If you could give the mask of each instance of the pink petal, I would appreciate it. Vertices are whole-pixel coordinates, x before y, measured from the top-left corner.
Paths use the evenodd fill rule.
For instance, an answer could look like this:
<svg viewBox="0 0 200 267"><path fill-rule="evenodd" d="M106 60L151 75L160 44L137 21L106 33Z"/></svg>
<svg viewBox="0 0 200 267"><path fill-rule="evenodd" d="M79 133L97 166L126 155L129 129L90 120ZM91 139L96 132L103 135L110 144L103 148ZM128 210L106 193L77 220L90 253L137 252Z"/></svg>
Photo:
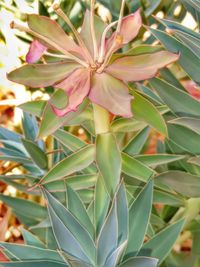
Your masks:
<svg viewBox="0 0 200 267"><path fill-rule="evenodd" d="M93 77L92 81L91 90L89 94L89 99L93 102L97 104L98 104L111 112L111 113L125 117L132 117L131 105L131 101L133 98L129 93L128 87L121 81L106 73L97 74L97 72Z"/></svg>
<svg viewBox="0 0 200 267"><path fill-rule="evenodd" d="M142 25L142 21L140 13L140 10L137 10L136 12L130 15L123 18L121 28L119 35L122 37L121 40L122 42L116 45L115 51L122 47L126 44L133 40L137 35ZM112 44L114 40L115 36L116 33L114 32L111 37L107 39L106 44L106 50L108 51Z"/></svg>
<svg viewBox="0 0 200 267"><path fill-rule="evenodd" d="M158 70L175 61L179 58L179 55L166 51L160 51L155 53L149 54L144 54L136 56L127 56L120 58L116 59L111 65L107 67L106 71L115 77L124 81L138 81L148 79L153 77L157 74Z"/></svg>
<svg viewBox="0 0 200 267"><path fill-rule="evenodd" d="M28 52L26 56L26 62L30 64L37 62L41 57L43 54L47 49L47 47L42 44L38 41L37 40L33 40L31 44Z"/></svg>
<svg viewBox="0 0 200 267"><path fill-rule="evenodd" d="M83 102L84 98L88 95L90 88L90 72L86 69L81 68L76 70L62 82L55 85L57 86L54 87L59 88L65 90L68 96L68 105L66 108L62 109L58 109L51 105L53 109L57 116L61 116L60 117L65 115L71 111L76 111L79 105Z"/></svg>

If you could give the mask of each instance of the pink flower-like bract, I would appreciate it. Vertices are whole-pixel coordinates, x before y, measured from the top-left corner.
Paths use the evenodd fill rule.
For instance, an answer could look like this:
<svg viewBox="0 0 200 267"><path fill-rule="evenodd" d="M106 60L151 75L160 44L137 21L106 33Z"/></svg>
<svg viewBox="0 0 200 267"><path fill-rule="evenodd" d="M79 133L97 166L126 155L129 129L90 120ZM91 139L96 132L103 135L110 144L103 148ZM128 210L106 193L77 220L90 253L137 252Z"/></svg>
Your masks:
<svg viewBox="0 0 200 267"><path fill-rule="evenodd" d="M166 51L161 51L150 54L131 55L131 53L112 55L118 50L131 41L136 37L142 25L142 22L139 10L132 14L123 18L123 11L126 0L122 0L122 5L118 21L112 23L107 25L94 15L94 1L91 0L91 11L86 11L82 28L79 34L58 5L53 6L56 13L62 17L71 28L76 38L76 42L66 34L60 26L50 18L33 14L28 16L28 29L13 22L12 27L30 33L35 39L31 45L25 60L29 63L7 74L9 79L27 86L34 87L40 87L53 86L66 92L68 99L65 107L61 109L49 102L57 116L63 116L70 112L76 111L86 96L94 103L103 107L113 114L128 117L132 117L131 102L133 98L129 93L127 82L140 81L154 77L157 73L159 69L177 60L179 55ZM43 55L45 57L43 63L35 64ZM112 32L113 26L116 26L116 30Z"/></svg>

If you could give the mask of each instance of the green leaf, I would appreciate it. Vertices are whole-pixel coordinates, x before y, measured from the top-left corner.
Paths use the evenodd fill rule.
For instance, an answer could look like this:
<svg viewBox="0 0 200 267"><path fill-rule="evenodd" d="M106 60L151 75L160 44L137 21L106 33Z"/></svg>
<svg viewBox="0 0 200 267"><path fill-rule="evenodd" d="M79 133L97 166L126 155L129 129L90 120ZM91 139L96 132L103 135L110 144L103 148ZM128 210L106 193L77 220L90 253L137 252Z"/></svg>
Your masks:
<svg viewBox="0 0 200 267"><path fill-rule="evenodd" d="M155 29L149 28L150 32L159 40L161 41L161 42L166 48L168 51L176 53L180 53L180 57L178 61L178 62L181 66L196 83L200 83L199 71L200 59L200 58L195 55L191 50L182 43L175 38L168 34L163 31Z"/></svg>
<svg viewBox="0 0 200 267"><path fill-rule="evenodd" d="M53 133L60 127L77 116L85 109L88 104L88 100L87 99L81 104L80 104L76 112L73 112L73 111L69 113L65 116L64 117L60 117L56 116L56 115L52 109L51 105L47 102L43 112L42 120L39 131L39 136L40 138L44 137Z"/></svg>
<svg viewBox="0 0 200 267"><path fill-rule="evenodd" d="M99 174L96 185L95 189L94 202L94 211L96 230L96 235L98 235L101 229L106 217L110 203L110 197L105 187L105 186L102 175Z"/></svg>
<svg viewBox="0 0 200 267"><path fill-rule="evenodd" d="M126 261L120 265L118 266L121 267L156 267L158 262L158 260L154 258L146 257L135 257L137 258L132 258Z"/></svg>
<svg viewBox="0 0 200 267"><path fill-rule="evenodd" d="M95 147L92 145L88 145L83 148L72 154L66 158L64 159L56 165L42 178L41 182L42 184L46 184L53 181L60 180L67 176L73 174L71 173L77 172L85 168L91 164L94 160L95 154Z"/></svg>
<svg viewBox="0 0 200 267"><path fill-rule="evenodd" d="M200 197L200 180L199 176L197 176L190 174L186 172L178 171L169 171L158 175L155 179L155 184L158 185L163 184L174 190L179 193L185 196L190 197Z"/></svg>
<svg viewBox="0 0 200 267"><path fill-rule="evenodd" d="M118 262L122 254L127 242L126 241L123 243L118 247L117 247L107 259L105 263L104 267L108 266L111 267L115 267L117 266L117 262Z"/></svg>
<svg viewBox="0 0 200 267"><path fill-rule="evenodd" d="M46 209L42 206L34 202L15 197L15 198L1 194L0 195L0 200L1 200L13 209L14 212L16 213L25 214L23 215L31 219L33 219L37 221L39 221L46 218L47 217L47 213Z"/></svg>
<svg viewBox="0 0 200 267"><path fill-rule="evenodd" d="M126 174L139 180L142 181L146 182L154 173L154 171L142 163L140 162L136 159L124 153L122 153L122 171Z"/></svg>
<svg viewBox="0 0 200 267"><path fill-rule="evenodd" d="M138 133L137 134L137 135L133 137L123 149L123 153L124 152L130 155L130 156L134 156L135 154L139 154L141 151L143 147L146 142L149 135L149 129L150 128L146 127Z"/></svg>
<svg viewBox="0 0 200 267"><path fill-rule="evenodd" d="M170 225L166 228L165 228L151 239L144 244L139 254L141 256L147 255L149 256L158 258L160 264L164 260L171 250L183 227L185 221L182 219L175 223Z"/></svg>
<svg viewBox="0 0 200 267"><path fill-rule="evenodd" d="M143 243L150 217L152 205L153 193L153 181L150 181L144 188L140 193L132 204L129 209L129 231L128 242L126 250L124 259L135 256L137 255Z"/></svg>
<svg viewBox="0 0 200 267"><path fill-rule="evenodd" d="M69 212L71 212L77 219L85 228L90 234L93 239L94 237L94 227L88 215L85 207L81 200L76 192L72 190L68 185L67 187L67 205Z"/></svg>
<svg viewBox="0 0 200 267"><path fill-rule="evenodd" d="M161 77L164 79L162 80L164 80L170 84L184 91L185 93L185 89L184 87L181 83L175 76L169 68L164 68L160 70ZM157 97L160 99L158 96Z"/></svg>
<svg viewBox="0 0 200 267"><path fill-rule="evenodd" d="M53 135L62 145L71 151L77 151L77 150L82 148L88 144L82 140L74 135L68 132L61 129L58 129ZM87 167L85 171L92 173L94 173L96 171L96 167L94 165L90 165L92 166Z"/></svg>
<svg viewBox="0 0 200 267"><path fill-rule="evenodd" d="M38 116L36 117L41 117L46 104L46 101L40 100L35 100L37 101L32 101L24 103L20 105L19 104L19 108L20 108L24 111L33 115Z"/></svg>
<svg viewBox="0 0 200 267"><path fill-rule="evenodd" d="M128 220L129 216L128 211L128 203L126 195L126 189L124 183L122 182L118 191L116 195L117 212L118 230L118 245L122 245L127 242L128 234Z"/></svg>
<svg viewBox="0 0 200 267"><path fill-rule="evenodd" d="M154 190L153 204L154 203L161 203L165 205L176 206L181 206L185 205L185 200L179 196L173 193L171 193L163 191L158 190Z"/></svg>
<svg viewBox="0 0 200 267"><path fill-rule="evenodd" d="M121 158L120 154L114 135L111 133L105 133L97 136L96 143L96 158L97 164L101 174L102 174L104 181L104 183L108 192L111 196L113 196L119 184L121 171Z"/></svg>
<svg viewBox="0 0 200 267"><path fill-rule="evenodd" d="M185 92L162 80L157 78L154 78L150 80L150 82L151 86L156 90L159 95L169 108L176 114L182 117L189 116L200 116L200 102L195 99Z"/></svg>
<svg viewBox="0 0 200 267"><path fill-rule="evenodd" d="M22 142L25 148L29 154L34 163L40 168L43 169L47 169L48 165L48 160L47 155L43 152L41 148L36 145L38 144L36 144L30 140L24 139L22 139Z"/></svg>
<svg viewBox="0 0 200 267"><path fill-rule="evenodd" d="M129 132L138 131L143 129L148 125L145 122L139 121L134 118L130 119L124 118L120 118L115 120L114 120L111 125L111 128L113 132L120 132L124 133L125 132Z"/></svg>
<svg viewBox="0 0 200 267"><path fill-rule="evenodd" d="M52 192L57 192L55 191L63 192L66 190L65 185L65 183L69 186L73 188L75 190L85 189L91 187L93 187L96 183L98 176L97 172L92 174L74 175L66 177L64 180L58 181L54 181L49 183L45 185L45 188ZM1 179L1 175L0 177Z"/></svg>
<svg viewBox="0 0 200 267"><path fill-rule="evenodd" d="M52 96L50 100L51 104L56 108L59 109L63 110L62 109L66 108L66 107L68 104L68 97L66 93L63 89L57 89L53 95Z"/></svg>
<svg viewBox="0 0 200 267"><path fill-rule="evenodd" d="M190 129L180 125L170 124L168 126L169 132L169 136L170 140L171 140L183 148L184 150L189 152L193 154L200 154L200 134L198 134ZM186 141L188 138L189 136L189 140L187 143Z"/></svg>
<svg viewBox="0 0 200 267"><path fill-rule="evenodd" d="M73 151L75 151L79 149L84 147L84 146L88 144L82 140L74 135L64 130L60 129L58 129L53 135L59 142L70 150Z"/></svg>
<svg viewBox="0 0 200 267"><path fill-rule="evenodd" d="M2 263L1 261L1 265L4 267L10 266L11 267L45 267L43 266L48 267L65 267L69 266L65 263L61 263L54 261L42 260L40 261L24 261L10 262Z"/></svg>
<svg viewBox="0 0 200 267"><path fill-rule="evenodd" d="M7 251L13 256L19 259L20 260L54 260L59 262L63 262L63 260L62 258L57 251L50 250L46 249L39 248L31 246L18 244L13 244L5 242L0 242L0 247L4 248Z"/></svg>
<svg viewBox="0 0 200 267"><path fill-rule="evenodd" d="M21 137L23 137L19 134L15 132L5 128L1 126L0 127L0 139L3 139L13 141L20 143L21 141Z"/></svg>
<svg viewBox="0 0 200 267"><path fill-rule="evenodd" d="M98 237L97 242L97 265L100 266L104 266L106 260L110 255L117 247L118 241L118 224L117 217L116 200L114 199L109 213L106 219Z"/></svg>
<svg viewBox="0 0 200 267"><path fill-rule="evenodd" d="M176 36L193 52L199 57L200 57L200 34L199 34L196 32L191 30L187 27L185 27L179 23L177 23L177 22L164 19L162 19L161 22L170 29L174 32L175 36Z"/></svg>
<svg viewBox="0 0 200 267"><path fill-rule="evenodd" d="M69 210L65 208L62 204L47 191L45 190L45 196L48 202L48 210L51 222L59 247L70 255L74 256L74 257L87 263L93 263L95 256L95 247L94 243L86 229L82 226L78 220L73 216Z"/></svg>
<svg viewBox="0 0 200 267"><path fill-rule="evenodd" d="M134 90L133 92L134 98L134 99L132 102L132 110L134 115L137 120L141 120L145 122L155 129L156 130L161 133L165 136L168 136L167 129L167 127L164 120L162 116L159 112L157 108L149 101L143 96Z"/></svg>
<svg viewBox="0 0 200 267"><path fill-rule="evenodd" d="M37 134L38 129L37 125L37 121L36 121L35 117L32 116L25 112L23 112L22 123L23 128L23 132L25 136L26 139L33 141L35 141Z"/></svg>
<svg viewBox="0 0 200 267"><path fill-rule="evenodd" d="M45 244L36 236L34 235L30 232L23 228L20 228L20 230L22 233L24 241L26 245L33 246L39 248L43 248L43 249L45 248Z"/></svg>
<svg viewBox="0 0 200 267"><path fill-rule="evenodd" d="M199 134L200 136L200 119L187 117L183 117L181 118L177 118L169 121L167 122L173 124L177 125L181 125Z"/></svg>
<svg viewBox="0 0 200 267"><path fill-rule="evenodd" d="M157 166L170 163L173 162L183 159L185 157L184 155L166 154L149 154L151 155L146 154L144 155L139 155L135 156L136 159L145 165L151 167L155 168Z"/></svg>

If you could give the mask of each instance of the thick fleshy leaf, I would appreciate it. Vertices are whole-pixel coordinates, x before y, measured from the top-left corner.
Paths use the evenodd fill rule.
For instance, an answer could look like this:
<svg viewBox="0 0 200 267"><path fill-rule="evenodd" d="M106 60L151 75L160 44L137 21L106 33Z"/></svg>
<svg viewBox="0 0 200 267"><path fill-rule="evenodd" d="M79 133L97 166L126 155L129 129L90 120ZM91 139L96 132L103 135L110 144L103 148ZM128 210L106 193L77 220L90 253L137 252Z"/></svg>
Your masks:
<svg viewBox="0 0 200 267"><path fill-rule="evenodd" d="M139 255L144 256L149 255L147 256L155 257L159 259L159 263L161 263L169 253L173 246L181 231L185 221L183 219L175 223L170 225L166 228L165 228L157 234L154 237L144 244L139 254Z"/></svg>
<svg viewBox="0 0 200 267"><path fill-rule="evenodd" d="M67 189L67 206L69 210L85 228L88 232L93 239L94 237L94 227L88 215L85 207L78 195L73 189L68 186Z"/></svg>
<svg viewBox="0 0 200 267"><path fill-rule="evenodd" d="M87 143L76 136L72 134L67 131L60 129L58 129L53 135L57 140L60 143L64 146L71 151L75 151L79 149L84 147Z"/></svg>
<svg viewBox="0 0 200 267"><path fill-rule="evenodd" d="M153 181L150 181L144 188L137 197L135 201L132 204L129 211L129 231L128 242L125 255L125 259L135 256L136 256L141 247L143 243L150 217L152 205L153 195Z"/></svg>
<svg viewBox="0 0 200 267"><path fill-rule="evenodd" d="M72 71L80 66L80 65L72 61L63 61L63 62L44 64L31 64L25 65L11 72L7 75L8 79L14 82L27 86L35 88L40 87L45 87L53 85L57 82L61 81L62 80L69 75Z"/></svg>
<svg viewBox="0 0 200 267"><path fill-rule="evenodd" d="M73 216L69 210L65 208L62 204L47 191L45 190L45 196L48 202L48 210L52 226L58 242L59 246L70 255L70 254L78 259L82 260L87 263L93 263L95 255L95 247L94 243L86 229L82 226L78 220Z"/></svg>
<svg viewBox="0 0 200 267"><path fill-rule="evenodd" d="M178 62L181 66L196 83L200 83L199 73L199 69L200 59L197 55L181 42L177 39L163 31L155 29L150 28L151 33L158 39L159 39L162 44L170 51L174 53L180 53L180 57Z"/></svg>
<svg viewBox="0 0 200 267"><path fill-rule="evenodd" d="M95 147L92 145L88 145L74 153L69 156L61 161L56 165L45 175L41 181L43 185L44 184L54 181L62 179L67 176L73 173L81 170L85 168L91 164L94 160L95 155Z"/></svg>
<svg viewBox="0 0 200 267"><path fill-rule="evenodd" d="M91 41L92 39L91 32L90 15L90 11L88 10L86 10L84 17L84 19L81 30L80 34L85 44L90 52L92 56L94 51L93 48L93 42ZM100 42L102 34L106 26L106 25L99 17L95 15L94 18L94 25L97 42L98 45L100 45Z"/></svg>
<svg viewBox="0 0 200 267"><path fill-rule="evenodd" d="M104 265L106 261L106 260L110 255L117 247L118 239L118 225L117 216L116 201L114 198L114 200L109 213L100 232L99 236L97 240L97 262L98 266L106 266Z"/></svg>
<svg viewBox="0 0 200 267"><path fill-rule="evenodd" d="M116 195L117 212L118 224L118 245L123 245L125 241L125 243L127 243L128 233L128 220L129 216L128 211L128 203L126 195L126 189L124 183L122 182L118 191Z"/></svg>
<svg viewBox="0 0 200 267"><path fill-rule="evenodd" d="M181 90L169 83L168 83L161 79L157 78L154 78L150 80L150 82L151 86L156 90L160 97L173 112L181 117L190 117L194 116L196 117L200 116L200 102L198 101L182 90Z"/></svg>
<svg viewBox="0 0 200 267"><path fill-rule="evenodd" d="M139 180L142 181L146 182L154 173L154 171L142 163L140 162L136 159L128 155L129 154L122 153L122 171L126 174Z"/></svg>
<svg viewBox="0 0 200 267"><path fill-rule="evenodd" d="M42 100L35 100L37 101L32 101L26 102L18 106L20 108L24 111L32 115L34 115L38 117L41 117L44 109L45 107L46 101Z"/></svg>
<svg viewBox="0 0 200 267"><path fill-rule="evenodd" d="M99 174L96 184L95 190L94 201L94 213L96 229L96 234L98 235L101 229L106 217L108 210L110 202L110 197L105 187L105 186L102 175Z"/></svg>
<svg viewBox="0 0 200 267"><path fill-rule="evenodd" d="M169 121L168 123L169 123L177 125L181 125L199 134L200 136L200 119L196 118L186 117L180 117L182 118L177 118Z"/></svg>
<svg viewBox="0 0 200 267"><path fill-rule="evenodd" d="M9 262L1 262L1 265L4 267L10 266L11 267L42 267L67 267L69 266L65 263L61 263L54 261L43 260L39 261L25 261Z"/></svg>
<svg viewBox="0 0 200 267"><path fill-rule="evenodd" d="M123 151L131 156L133 156L140 153L142 149L146 142L149 135L149 127L145 127L145 128L138 132L137 135L134 136L123 149Z"/></svg>
<svg viewBox="0 0 200 267"><path fill-rule="evenodd" d="M134 132L132 131L136 132L139 131L143 129L147 126L146 123L137 120L133 117L134 118L119 118L113 121L111 125L112 131L116 133L119 132L119 133Z"/></svg>
<svg viewBox="0 0 200 267"><path fill-rule="evenodd" d="M26 62L30 64L37 62L41 57L45 51L46 51L47 47L43 45L43 44L36 40L33 40L31 44L28 52L26 56Z"/></svg>
<svg viewBox="0 0 200 267"><path fill-rule="evenodd" d="M68 124L66 123L70 123L71 120L76 118L85 110L88 105L88 99L85 99L82 104L79 105L77 112L69 112L66 116L60 117L57 116L53 110L48 101L43 111L41 124L39 130L39 137L42 138L53 133L54 132L59 128L62 126Z"/></svg>
<svg viewBox="0 0 200 267"><path fill-rule="evenodd" d="M124 45L128 43L136 37L142 25L142 21L140 13L140 10L137 10L136 12L130 15L123 18L120 31L118 35L119 37L119 43L115 41L116 43L116 45L114 51L118 50L120 48ZM114 32L111 37L106 40L106 51L108 51L112 45L115 39L116 33L117 32Z"/></svg>
<svg viewBox="0 0 200 267"><path fill-rule="evenodd" d="M65 179L61 181L59 181L51 182L45 185L45 188L49 190L47 191L54 192L58 191L63 192L66 190L65 185L66 184L73 188L75 190L88 189L86 188L92 187L94 186L97 180L98 176L97 172L92 174L85 174L69 176ZM1 180L1 175L0 178Z"/></svg>
<svg viewBox="0 0 200 267"><path fill-rule="evenodd" d="M154 258L146 257L135 257L137 258L132 258L126 261L119 266L120 267L156 267L158 262L158 260Z"/></svg>
<svg viewBox="0 0 200 267"><path fill-rule="evenodd" d="M121 80L126 81L137 81L149 79L155 76L160 68L162 68L171 63L175 61L179 58L179 55L166 51L161 51L154 53L150 54L146 54L135 56L130 56L124 57L117 59L110 65L106 68L106 71L115 77Z"/></svg>
<svg viewBox="0 0 200 267"><path fill-rule="evenodd" d="M193 175L192 174L180 171L167 171L169 172L165 172L156 177L155 180L156 185L164 184L173 190L185 196L190 197L200 197L200 181L199 176Z"/></svg>
<svg viewBox="0 0 200 267"><path fill-rule="evenodd" d="M55 113L59 116L63 116L70 112L71 111L76 111L78 106L83 102L84 98L88 95L90 88L90 72L85 69L81 69L81 68L76 70L64 80L60 83L56 84L55 88L60 88L64 90L66 93L68 97L68 103L67 107L63 109L59 109L50 102Z"/></svg>
<svg viewBox="0 0 200 267"><path fill-rule="evenodd" d="M30 140L24 139L22 139L22 142L25 148L29 154L32 160L39 168L43 169L47 169L48 165L48 160L47 156L44 152L37 144Z"/></svg>
<svg viewBox="0 0 200 267"><path fill-rule="evenodd" d="M166 124L164 119L155 105L154 105L140 93L134 90L133 92L134 100L132 103L132 109L134 116L137 120L146 122L156 130L165 136L168 136L168 133Z"/></svg>
<svg viewBox="0 0 200 267"><path fill-rule="evenodd" d="M133 98L129 93L128 87L122 82L116 79L112 76L106 73L102 73L100 74L95 74L93 77L91 86L91 90L89 94L89 99L93 102L100 105L101 106L108 110L112 113L116 115L120 115L124 117L132 117L131 106L131 101Z"/></svg>
<svg viewBox="0 0 200 267"><path fill-rule="evenodd" d="M28 15L27 20L29 28L47 39L48 40L44 43L51 48L53 47L54 49L62 51L70 52L76 52L80 53L80 49L76 44L64 31L56 21L52 20L49 18L44 16L40 16L35 14L30 14L32 15ZM49 39L51 41L49 42L48 42Z"/></svg>
<svg viewBox="0 0 200 267"><path fill-rule="evenodd" d="M23 236L24 241L26 245L33 246L39 248L44 248L42 249L46 248L45 244L36 236L32 234L32 233L27 230L23 228L20 228L20 230Z"/></svg>
<svg viewBox="0 0 200 267"><path fill-rule="evenodd" d="M53 260L61 262L63 262L63 260L62 258L57 251L50 250L42 248L39 248L32 246L17 244L13 244L5 242L1 242L0 245L0 247L4 248L4 249L20 260Z"/></svg>
<svg viewBox="0 0 200 267"><path fill-rule="evenodd" d="M0 195L0 200L1 200L13 209L13 212L18 215L19 219L21 219L21 215L29 220L29 222L32 222L32 225L46 218L47 214L47 213L46 209L42 206L34 202L19 198L15 198L1 194Z"/></svg>
<svg viewBox="0 0 200 267"><path fill-rule="evenodd" d="M186 156L182 155L170 154L147 154L145 155L136 155L135 158L139 161L148 166L151 167L155 168L157 166L170 163L171 162L177 161L182 159Z"/></svg>
<svg viewBox="0 0 200 267"><path fill-rule="evenodd" d="M65 109L68 104L69 100L68 102L68 96L63 89L57 89L53 95L52 96L50 100L51 105L57 109L60 110Z"/></svg>

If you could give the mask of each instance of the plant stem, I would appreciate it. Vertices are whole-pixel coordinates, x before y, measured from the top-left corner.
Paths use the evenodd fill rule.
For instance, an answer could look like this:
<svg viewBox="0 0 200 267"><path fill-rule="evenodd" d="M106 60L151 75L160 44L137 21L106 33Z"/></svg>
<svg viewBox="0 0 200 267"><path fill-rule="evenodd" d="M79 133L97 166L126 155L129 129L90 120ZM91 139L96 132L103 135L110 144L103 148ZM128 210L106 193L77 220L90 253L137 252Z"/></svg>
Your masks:
<svg viewBox="0 0 200 267"><path fill-rule="evenodd" d="M102 107L96 104L93 104L93 114L94 118L95 128L96 135L108 132L110 131L110 127L109 112Z"/></svg>

